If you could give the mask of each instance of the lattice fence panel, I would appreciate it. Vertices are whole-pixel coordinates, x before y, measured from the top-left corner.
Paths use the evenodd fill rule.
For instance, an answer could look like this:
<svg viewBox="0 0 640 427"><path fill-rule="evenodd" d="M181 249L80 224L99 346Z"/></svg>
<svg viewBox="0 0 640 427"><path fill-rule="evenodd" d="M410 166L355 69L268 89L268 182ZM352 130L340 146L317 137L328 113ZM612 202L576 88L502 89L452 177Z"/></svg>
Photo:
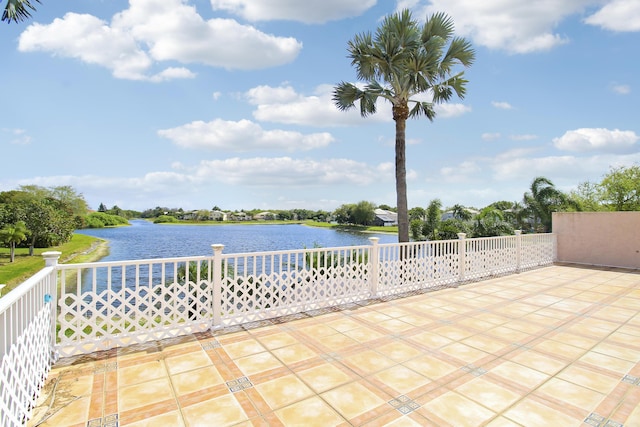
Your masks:
<svg viewBox="0 0 640 427"><path fill-rule="evenodd" d="M0 425L4 427L22 426L30 417L40 390L43 386L53 361L50 336L51 332L51 310L50 303L46 303L26 328L8 353L3 356L0 365Z"/></svg>

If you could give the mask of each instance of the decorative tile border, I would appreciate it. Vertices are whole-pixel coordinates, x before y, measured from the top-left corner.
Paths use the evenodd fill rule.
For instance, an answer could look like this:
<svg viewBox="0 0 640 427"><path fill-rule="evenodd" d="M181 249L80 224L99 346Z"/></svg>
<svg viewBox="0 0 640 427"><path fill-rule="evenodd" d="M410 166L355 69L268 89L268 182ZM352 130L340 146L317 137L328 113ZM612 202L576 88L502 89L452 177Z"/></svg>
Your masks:
<svg viewBox="0 0 640 427"><path fill-rule="evenodd" d="M607 419L600 415L595 413L591 413L584 421L584 423L595 427L624 427L623 424L613 420Z"/></svg>
<svg viewBox="0 0 640 427"><path fill-rule="evenodd" d="M111 414L102 418L98 418L87 421L87 427L119 427L118 414Z"/></svg>
<svg viewBox="0 0 640 427"><path fill-rule="evenodd" d="M401 395L396 398L389 401L388 403L393 407L403 414L407 414L413 411L419 409L420 405L405 395Z"/></svg>
<svg viewBox="0 0 640 427"><path fill-rule="evenodd" d="M221 346L221 345L217 340L213 340L201 344L202 349L205 350L211 350L222 347Z"/></svg>
<svg viewBox="0 0 640 427"><path fill-rule="evenodd" d="M640 386L640 378L630 375L628 375L628 374L624 376L621 381L626 383L638 386Z"/></svg>
<svg viewBox="0 0 640 427"><path fill-rule="evenodd" d="M472 364L468 365L466 365L461 368L463 371L471 374L477 377L478 377L487 373L488 371L480 367L477 367Z"/></svg>
<svg viewBox="0 0 640 427"><path fill-rule="evenodd" d="M321 354L320 357L324 360L328 362L332 362L337 361L341 359L341 357L340 353L335 352L331 352L329 353Z"/></svg>
<svg viewBox="0 0 640 427"><path fill-rule="evenodd" d="M108 372L116 371L118 367L118 366L117 362L111 362L96 368L93 372L94 374L98 374Z"/></svg>
<svg viewBox="0 0 640 427"><path fill-rule="evenodd" d="M240 377L240 378L226 382L226 384L230 391L233 393L246 389L254 387L250 380L246 377Z"/></svg>

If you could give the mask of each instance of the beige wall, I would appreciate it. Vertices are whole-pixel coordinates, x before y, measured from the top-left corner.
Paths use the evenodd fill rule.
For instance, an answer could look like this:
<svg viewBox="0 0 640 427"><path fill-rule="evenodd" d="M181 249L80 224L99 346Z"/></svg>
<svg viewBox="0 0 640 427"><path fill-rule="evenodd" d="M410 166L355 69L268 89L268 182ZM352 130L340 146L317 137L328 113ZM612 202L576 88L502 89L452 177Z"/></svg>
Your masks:
<svg viewBox="0 0 640 427"><path fill-rule="evenodd" d="M592 265L633 268L640 269L640 212L568 212L552 213L553 231L557 236L557 261Z"/></svg>

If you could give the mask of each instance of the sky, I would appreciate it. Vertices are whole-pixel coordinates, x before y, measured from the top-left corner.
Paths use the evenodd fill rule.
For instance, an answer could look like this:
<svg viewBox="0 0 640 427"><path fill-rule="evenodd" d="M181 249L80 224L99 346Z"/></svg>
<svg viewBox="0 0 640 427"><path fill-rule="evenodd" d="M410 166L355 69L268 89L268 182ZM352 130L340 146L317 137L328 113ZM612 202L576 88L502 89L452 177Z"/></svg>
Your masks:
<svg viewBox="0 0 640 427"><path fill-rule="evenodd" d="M380 102L377 114L362 119L357 110L338 111L331 100L333 88L342 81L358 83L346 49L354 35L375 30L385 16L408 7L419 21L436 12L446 12L455 22L456 34L470 40L476 52L476 62L466 70L467 96L438 106L435 120L409 119L406 127L408 207L426 207L432 199L440 199L444 207L458 204L479 209L500 199L519 203L535 178L542 175L566 192L585 182L598 182L614 167L640 164L640 1L632 0L327 0L315 2L283 0L43 0L29 21L0 25L0 191L14 190L22 185L71 186L95 209L103 204L137 211L159 207L191 209L334 209L343 204L365 201L395 206L394 129L390 103Z"/></svg>

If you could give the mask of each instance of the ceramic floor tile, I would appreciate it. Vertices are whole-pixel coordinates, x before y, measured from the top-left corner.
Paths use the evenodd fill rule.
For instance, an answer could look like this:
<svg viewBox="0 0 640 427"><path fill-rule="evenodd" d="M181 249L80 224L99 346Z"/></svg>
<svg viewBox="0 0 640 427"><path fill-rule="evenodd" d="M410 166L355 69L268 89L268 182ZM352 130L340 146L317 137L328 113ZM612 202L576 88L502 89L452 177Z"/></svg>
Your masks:
<svg viewBox="0 0 640 427"><path fill-rule="evenodd" d="M325 325L334 329L339 332L344 332L350 330L355 329L362 326L360 323L348 318L339 318L339 319L329 322Z"/></svg>
<svg viewBox="0 0 640 427"><path fill-rule="evenodd" d="M322 337L318 342L324 347L325 347L331 351L338 351L351 346L359 345L360 343L352 338L351 338L341 333L330 335L331 336Z"/></svg>
<svg viewBox="0 0 640 427"><path fill-rule="evenodd" d="M353 378L331 364L324 364L296 373L299 377L317 393L321 393L328 390L344 384L353 380Z"/></svg>
<svg viewBox="0 0 640 427"><path fill-rule="evenodd" d="M271 350L295 344L298 342L294 337L287 333L282 332L280 333L272 334L264 336L259 337L258 339L262 345L266 348Z"/></svg>
<svg viewBox="0 0 640 427"><path fill-rule="evenodd" d="M636 363L640 361L640 351L624 347L611 343L607 342L603 342L592 349L592 351L604 354Z"/></svg>
<svg viewBox="0 0 640 427"><path fill-rule="evenodd" d="M496 353L506 348L510 347L510 345L502 341L494 339L488 336L484 335L476 335L465 339L460 342L466 345L483 351L492 354Z"/></svg>
<svg viewBox="0 0 640 427"><path fill-rule="evenodd" d="M421 345L426 347L435 349L440 348L453 342L453 340L433 332L424 332L409 336L411 340Z"/></svg>
<svg viewBox="0 0 640 427"><path fill-rule="evenodd" d="M450 339L454 341L458 341L468 337L474 334L474 332L454 326L443 326L438 328L433 329L432 332L436 333Z"/></svg>
<svg viewBox="0 0 640 427"><path fill-rule="evenodd" d="M482 378L476 378L456 388L456 392L496 412L500 412L521 398L521 395Z"/></svg>
<svg viewBox="0 0 640 427"><path fill-rule="evenodd" d="M361 327L354 329L343 332L345 333L343 334L351 338L360 343L366 343L370 341L385 337L385 335L370 328L366 327Z"/></svg>
<svg viewBox="0 0 640 427"><path fill-rule="evenodd" d="M601 367L613 371L617 372L623 375L629 372L629 370L635 366L635 363L593 351L587 353L578 360L589 364L597 368Z"/></svg>
<svg viewBox="0 0 640 427"><path fill-rule="evenodd" d="M230 426L249 419L240 405L233 395L225 395L220 397L189 406L182 409L183 415L187 425L191 427L221 426Z"/></svg>
<svg viewBox="0 0 640 427"><path fill-rule="evenodd" d="M318 325L313 325L305 327L300 329L300 331L316 339L326 336L335 334L338 331L324 324L316 324Z"/></svg>
<svg viewBox="0 0 640 427"><path fill-rule="evenodd" d="M175 374L212 365L211 360L204 350L199 349L199 350L179 356L165 358L165 363L170 374Z"/></svg>
<svg viewBox="0 0 640 427"><path fill-rule="evenodd" d="M518 403L513 407L504 412L503 416L523 426L532 427L567 426L578 426L582 425L582 419L577 419L558 411L534 401L528 399Z"/></svg>
<svg viewBox="0 0 640 427"><path fill-rule="evenodd" d="M474 427L482 425L487 421L495 416L495 413L455 392L448 392L424 404L423 406L425 410L434 414L448 423L453 426L466 427Z"/></svg>
<svg viewBox="0 0 640 427"><path fill-rule="evenodd" d="M557 377L573 383L581 385L585 387L604 394L607 394L612 391L615 386L619 384L621 378L617 378L602 374L576 366L570 366L557 375Z"/></svg>
<svg viewBox="0 0 640 427"><path fill-rule="evenodd" d="M430 382L428 378L404 366L395 366L377 373L372 376L387 386L392 388L399 394L406 394Z"/></svg>
<svg viewBox="0 0 640 427"><path fill-rule="evenodd" d="M180 396L220 384L224 383L224 380L217 369L213 366L209 366L197 369L174 375L170 377L177 395Z"/></svg>
<svg viewBox="0 0 640 427"><path fill-rule="evenodd" d="M141 364L118 369L118 383L120 387L124 386L136 384L160 378L167 376L167 371L163 361L161 360L157 360Z"/></svg>
<svg viewBox="0 0 640 427"><path fill-rule="evenodd" d="M403 365L435 381L460 368L434 357L436 356L425 355L426 356L419 357L406 362Z"/></svg>
<svg viewBox="0 0 640 427"><path fill-rule="evenodd" d="M129 386L118 389L118 407L121 412L160 402L167 400L174 399L171 385L167 377L159 379Z"/></svg>
<svg viewBox="0 0 640 427"><path fill-rule="evenodd" d="M90 397L85 397L79 399L70 401L69 403L57 412L54 413L48 418L42 422L35 419L30 421L38 421L37 427L53 427L79 425L84 425L88 422L88 417L90 401Z"/></svg>
<svg viewBox="0 0 640 427"><path fill-rule="evenodd" d="M517 363L549 375L554 375L563 369L568 366L568 362L563 362L534 351L525 351L510 357L510 360Z"/></svg>
<svg viewBox="0 0 640 427"><path fill-rule="evenodd" d="M255 339L247 339L241 341L228 344L224 344L223 347L227 354L233 359L239 358L254 354L263 352L267 349Z"/></svg>
<svg viewBox="0 0 640 427"><path fill-rule="evenodd" d="M503 417L497 417L484 426L485 427L522 427L522 425L513 421L507 419Z"/></svg>
<svg viewBox="0 0 640 427"><path fill-rule="evenodd" d="M546 340L532 347L535 350L552 355L557 357L561 357L570 360L574 360L582 356L587 351L583 348L577 347L570 345L564 344L560 342L553 340Z"/></svg>
<svg viewBox="0 0 640 427"><path fill-rule="evenodd" d="M352 419L381 405L387 404L387 400L383 399L371 392L368 388L357 382L352 382L321 394L321 397L327 402L346 419Z"/></svg>
<svg viewBox="0 0 640 427"><path fill-rule="evenodd" d="M512 382L515 384L530 388L534 388L549 378L549 376L539 371L514 363L507 361L490 370L491 374L496 374L507 380Z"/></svg>
<svg viewBox="0 0 640 427"><path fill-rule="evenodd" d="M583 349L589 350L594 346L600 342L600 340L595 338L591 338L576 334L565 331L554 334L551 338L555 341L559 342Z"/></svg>
<svg viewBox="0 0 640 427"><path fill-rule="evenodd" d="M269 406L274 410L305 399L315 393L293 374L292 374L275 379L255 386Z"/></svg>
<svg viewBox="0 0 640 427"><path fill-rule="evenodd" d="M398 362L402 362L416 357L422 354L422 351L415 348L402 342L393 342L377 347L376 346L376 351L386 356L392 360Z"/></svg>
<svg viewBox="0 0 640 427"><path fill-rule="evenodd" d="M471 364L490 355L490 354L472 347L466 345L461 343L453 343L447 346L446 346L441 349L442 352L446 353L455 358Z"/></svg>
<svg viewBox="0 0 640 427"><path fill-rule="evenodd" d="M377 324L380 328L386 329L390 333L395 333L407 331L415 328L415 326L409 323L404 322L396 318L384 321Z"/></svg>
<svg viewBox="0 0 640 427"><path fill-rule="evenodd" d="M266 352L262 352L241 358L235 360L236 365L241 369L244 374L248 376L273 369L285 366L274 356L270 353Z"/></svg>
<svg viewBox="0 0 640 427"><path fill-rule="evenodd" d="M384 424L384 427L423 427L423 424L413 420L413 419L408 416L402 416L391 422ZM377 420L373 422L371 424L372 427L374 426L381 425Z"/></svg>
<svg viewBox="0 0 640 427"><path fill-rule="evenodd" d="M549 397L557 401L569 403L588 412L597 407L598 403L602 401L605 395L573 383L557 378L552 378L536 390L536 392Z"/></svg>
<svg viewBox="0 0 640 427"><path fill-rule="evenodd" d="M314 425L326 427L341 425L346 421L341 416L325 402L321 399L317 397L312 397L305 400L278 410L275 413L285 426L314 426Z"/></svg>
<svg viewBox="0 0 640 427"><path fill-rule="evenodd" d="M357 372L361 373L363 375L369 375L389 367L397 363L386 357L372 350L366 350L350 356L343 358L342 362Z"/></svg>
<svg viewBox="0 0 640 427"><path fill-rule="evenodd" d="M185 425L183 421L182 416L179 411L172 411L167 413L125 425L128 427L155 427L159 426L184 427Z"/></svg>
<svg viewBox="0 0 640 427"><path fill-rule="evenodd" d="M283 364L287 365L317 357L317 354L311 349L303 344L297 343L299 344L292 345L285 347L279 348L272 351L272 354L280 360Z"/></svg>

